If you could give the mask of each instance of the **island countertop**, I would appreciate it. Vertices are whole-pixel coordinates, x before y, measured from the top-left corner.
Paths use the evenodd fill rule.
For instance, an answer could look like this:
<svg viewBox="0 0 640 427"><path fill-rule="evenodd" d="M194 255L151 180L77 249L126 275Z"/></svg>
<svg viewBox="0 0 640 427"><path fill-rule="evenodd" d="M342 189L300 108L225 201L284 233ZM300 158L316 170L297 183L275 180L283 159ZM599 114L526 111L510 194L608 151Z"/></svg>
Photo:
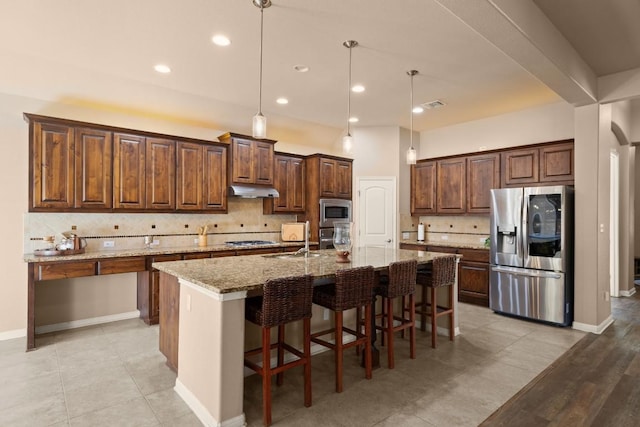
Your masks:
<svg viewBox="0 0 640 427"><path fill-rule="evenodd" d="M377 270L385 269L392 262L416 259L420 265L429 263L435 258L449 254L411 250L376 248L354 248L350 256L351 263L337 263L334 249L312 251L309 257L282 254L254 255L230 258L218 258L152 263L153 268L220 294L261 289L263 283L270 279L296 275L311 274L315 280L333 277L338 270L355 267L371 265Z"/></svg>

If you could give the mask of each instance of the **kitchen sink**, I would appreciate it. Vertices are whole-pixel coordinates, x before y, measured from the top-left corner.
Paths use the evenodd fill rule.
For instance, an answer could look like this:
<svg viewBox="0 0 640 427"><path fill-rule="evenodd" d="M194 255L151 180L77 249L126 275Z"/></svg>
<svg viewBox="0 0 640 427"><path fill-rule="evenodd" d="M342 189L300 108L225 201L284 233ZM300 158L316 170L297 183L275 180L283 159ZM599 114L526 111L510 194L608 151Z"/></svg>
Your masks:
<svg viewBox="0 0 640 427"><path fill-rule="evenodd" d="M263 255L263 257L268 258L286 259L305 258L305 254L303 253L299 253L294 252L290 253L280 253ZM312 258L321 256L321 254L320 253L316 253L310 252L307 256L308 258Z"/></svg>

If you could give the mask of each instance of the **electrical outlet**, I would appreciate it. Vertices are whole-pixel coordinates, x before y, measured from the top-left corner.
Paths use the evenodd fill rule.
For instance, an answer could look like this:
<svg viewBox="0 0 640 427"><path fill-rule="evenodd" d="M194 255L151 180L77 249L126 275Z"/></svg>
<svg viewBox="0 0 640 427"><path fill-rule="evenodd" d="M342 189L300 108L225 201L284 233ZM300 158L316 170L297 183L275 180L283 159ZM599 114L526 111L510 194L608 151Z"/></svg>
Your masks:
<svg viewBox="0 0 640 427"><path fill-rule="evenodd" d="M329 318L329 309L327 309L325 308L323 312L323 320L328 320Z"/></svg>
<svg viewBox="0 0 640 427"><path fill-rule="evenodd" d="M103 243L103 247L106 248L111 248L115 247L115 241L104 241Z"/></svg>
<svg viewBox="0 0 640 427"><path fill-rule="evenodd" d="M479 242L481 243L485 243L486 239L487 238L479 238Z"/></svg>
<svg viewBox="0 0 640 427"><path fill-rule="evenodd" d="M447 235L442 235L441 238L443 240L448 240L449 238L449 236Z"/></svg>
<svg viewBox="0 0 640 427"><path fill-rule="evenodd" d="M153 239L152 245L158 246L160 244L160 240L158 239Z"/></svg>

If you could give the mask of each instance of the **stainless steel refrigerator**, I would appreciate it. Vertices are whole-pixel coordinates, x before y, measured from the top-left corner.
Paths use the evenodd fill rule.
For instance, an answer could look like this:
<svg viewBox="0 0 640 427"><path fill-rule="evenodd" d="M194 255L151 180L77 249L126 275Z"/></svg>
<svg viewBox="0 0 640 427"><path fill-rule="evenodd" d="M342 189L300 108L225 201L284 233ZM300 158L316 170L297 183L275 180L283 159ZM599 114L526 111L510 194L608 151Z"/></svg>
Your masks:
<svg viewBox="0 0 640 427"><path fill-rule="evenodd" d="M572 325L573 316L573 188L568 186L550 186L542 187L491 189L490 252L491 271L490 276L490 308L496 312L564 326Z"/></svg>

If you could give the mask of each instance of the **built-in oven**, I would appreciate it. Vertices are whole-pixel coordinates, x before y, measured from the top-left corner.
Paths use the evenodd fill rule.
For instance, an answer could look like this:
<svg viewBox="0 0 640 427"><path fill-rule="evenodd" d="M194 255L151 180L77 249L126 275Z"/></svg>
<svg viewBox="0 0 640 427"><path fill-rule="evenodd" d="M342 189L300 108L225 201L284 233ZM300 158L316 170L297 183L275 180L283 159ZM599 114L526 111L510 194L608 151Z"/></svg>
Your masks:
<svg viewBox="0 0 640 427"><path fill-rule="evenodd" d="M350 200L338 199L320 199L319 203L320 207L320 220L319 227L324 228L333 227L335 222L351 222L352 216L352 203Z"/></svg>
<svg viewBox="0 0 640 427"><path fill-rule="evenodd" d="M320 199L319 243L320 249L330 249L334 248L333 242L334 228L334 224L337 222L352 222L352 203L350 200L338 199Z"/></svg>

